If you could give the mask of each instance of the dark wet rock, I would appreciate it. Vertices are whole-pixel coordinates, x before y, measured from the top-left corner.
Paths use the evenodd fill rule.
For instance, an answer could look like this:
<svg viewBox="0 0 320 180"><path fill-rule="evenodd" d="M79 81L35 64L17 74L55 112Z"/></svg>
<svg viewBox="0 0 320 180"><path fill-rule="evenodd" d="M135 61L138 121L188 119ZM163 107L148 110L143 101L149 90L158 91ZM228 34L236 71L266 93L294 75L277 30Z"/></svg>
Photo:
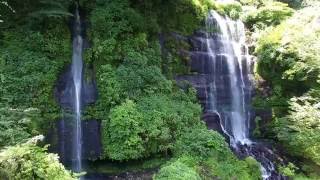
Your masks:
<svg viewBox="0 0 320 180"><path fill-rule="evenodd" d="M73 133L75 132L70 131L74 125L73 121L69 118L65 118L65 120L56 121L52 128L50 130L46 138L46 142L50 144L49 151L59 154L61 161L66 164L71 163L73 155L72 154L72 150L74 146ZM98 159L101 155L102 150L101 139L101 132L100 121L92 120L82 120L81 127L82 125L82 135L83 133L82 140L83 144L82 145L82 158L92 160Z"/></svg>
<svg viewBox="0 0 320 180"><path fill-rule="evenodd" d="M178 33L172 32L169 34L176 39L178 40L187 42L188 40L188 38Z"/></svg>
<svg viewBox="0 0 320 180"><path fill-rule="evenodd" d="M220 118L218 114L214 112L207 112L202 115L202 118L204 122L205 122L209 130L210 129L215 130L222 134L223 134L223 133L220 123Z"/></svg>
<svg viewBox="0 0 320 180"><path fill-rule="evenodd" d="M189 38L189 41L188 39L190 46L191 44L192 49L196 51L201 51L206 52L207 50L207 45L206 47L205 43L207 40L206 38L198 37L191 37L193 38Z"/></svg>
<svg viewBox="0 0 320 180"><path fill-rule="evenodd" d="M262 122L260 123L265 124L266 124L270 122L272 119L272 110L271 108L269 109L256 109L255 112L257 117L260 117Z"/></svg>
<svg viewBox="0 0 320 180"><path fill-rule="evenodd" d="M202 30L198 30L194 32L193 36L191 36L191 38L194 37L198 37L207 38L207 34L208 34L206 31Z"/></svg>
<svg viewBox="0 0 320 180"><path fill-rule="evenodd" d="M180 88L185 89L189 87L189 85L191 85L196 89L197 93L197 97L200 103L204 109L207 109L209 105L208 102L209 104L208 98L209 94L208 93L210 88L207 83L211 81L209 76L203 74L201 75L185 75L177 76L175 79L177 83L177 84Z"/></svg>
<svg viewBox="0 0 320 180"><path fill-rule="evenodd" d="M229 137L225 134L224 133L222 129L220 116L215 112L206 112L202 115L201 119L202 117L202 119L206 124L208 128L208 129L217 131L218 132L226 138L226 141L229 141Z"/></svg>
<svg viewBox="0 0 320 180"><path fill-rule="evenodd" d="M215 40L221 40L222 38L221 34L217 33L209 33L209 35L206 31L202 30L199 30L195 31L193 35L189 37L189 39L194 38L209 38Z"/></svg>
<svg viewBox="0 0 320 180"><path fill-rule="evenodd" d="M211 56L210 55L209 53L201 52L193 52L191 53L190 54L191 59L190 63L191 71L196 72L203 74L209 74L213 71L213 67L212 58L215 58Z"/></svg>
<svg viewBox="0 0 320 180"><path fill-rule="evenodd" d="M55 98L59 105L64 109L73 109L74 103L74 88L72 74L71 70L71 66L68 66L65 71L61 74L56 84L54 91ZM83 107L86 105L94 103L97 99L98 97L98 93L97 89L96 82L93 76L87 78L91 80L87 81L83 80L82 85L81 99L82 101L81 103ZM88 71L92 71L89 68Z"/></svg>
<svg viewBox="0 0 320 180"><path fill-rule="evenodd" d="M233 149L240 158L244 158L248 156L252 156L253 157L265 167L268 167L269 170L272 170L270 177L266 180L285 180L289 179L289 178L280 174L276 172L276 168L274 164L276 162L280 165L285 165L285 160L281 158L278 154L278 153L273 152L275 151L270 149L273 147L269 144L259 142L261 143L255 143L249 146L250 145L239 145L238 144L237 149Z"/></svg>

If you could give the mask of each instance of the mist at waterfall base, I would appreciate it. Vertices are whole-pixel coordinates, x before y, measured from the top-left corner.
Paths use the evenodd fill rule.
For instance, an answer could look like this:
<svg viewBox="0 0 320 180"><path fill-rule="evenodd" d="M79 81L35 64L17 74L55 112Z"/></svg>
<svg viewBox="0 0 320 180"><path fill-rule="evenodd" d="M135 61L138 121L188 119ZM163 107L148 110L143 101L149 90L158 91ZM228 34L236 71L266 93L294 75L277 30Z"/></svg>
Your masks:
<svg viewBox="0 0 320 180"><path fill-rule="evenodd" d="M212 10L209 14L206 20L205 37L199 37L198 40L202 42L201 47L195 52L200 58L205 58L206 63L202 70L210 76L211 80L207 94L208 98L208 102L205 108L205 111L217 114L223 133L229 138L231 146L238 155L245 156L252 156L261 163L261 170L263 179L284 179L286 178L278 174L272 161L267 157L273 152L264 146L262 152L258 150L261 146L249 139L249 134L250 124L252 120L252 110L250 105L253 89L253 70L254 58L249 55L248 48L246 44L245 28L243 23L239 20L231 20L230 18L222 16Z"/></svg>

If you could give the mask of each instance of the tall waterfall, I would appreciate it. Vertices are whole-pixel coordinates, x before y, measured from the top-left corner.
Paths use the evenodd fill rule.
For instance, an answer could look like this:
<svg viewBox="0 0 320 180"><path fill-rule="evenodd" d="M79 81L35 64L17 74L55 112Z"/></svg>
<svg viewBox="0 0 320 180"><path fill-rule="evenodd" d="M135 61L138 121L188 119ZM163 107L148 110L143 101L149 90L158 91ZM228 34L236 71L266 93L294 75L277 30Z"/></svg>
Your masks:
<svg viewBox="0 0 320 180"><path fill-rule="evenodd" d="M201 40L203 43L200 51L206 59L206 64L212 67L203 67L203 71L210 75L210 82L208 94L208 101L206 111L214 113L218 115L220 120L221 128L226 135L229 136L231 146L237 153L252 156L258 160L261 164L261 170L264 179L274 179L274 176L281 180L282 176L277 174L273 164L266 154L274 154L268 148L258 146L256 142L252 142L249 138L249 133L251 117L251 111L250 107L251 95L253 88L251 79L252 75L252 58L248 52L248 48L245 41L245 31L244 24L239 20L231 20L230 18L222 16L212 10L209 14L206 20L206 33L205 41Z"/></svg>
<svg viewBox="0 0 320 180"><path fill-rule="evenodd" d="M81 118L81 97L82 79L82 75L83 63L82 59L83 45L83 39L81 35L81 21L79 11L77 6L77 8L75 14L74 30L73 35L73 44L72 67L72 74L74 89L74 110L75 114L73 132L73 150L72 148L73 156L72 169L77 172L80 172L82 168L82 162L81 164L82 154L82 141Z"/></svg>
<svg viewBox="0 0 320 180"><path fill-rule="evenodd" d="M210 11L206 21L206 30L208 31L206 41L207 50L212 61L213 69L213 81L210 86L211 89L210 94L210 105L209 110L216 112L222 116L222 125L225 132L230 138L231 145L237 148L237 144L251 144L249 138L250 112L249 106L247 104L250 99L251 85L248 71L250 71L251 62L250 61L250 57L248 53L248 48L245 43L245 36L244 25L240 20L234 21L227 17L223 17L214 11ZM228 100L222 100L220 93L224 93ZM222 68L220 70L216 68Z"/></svg>

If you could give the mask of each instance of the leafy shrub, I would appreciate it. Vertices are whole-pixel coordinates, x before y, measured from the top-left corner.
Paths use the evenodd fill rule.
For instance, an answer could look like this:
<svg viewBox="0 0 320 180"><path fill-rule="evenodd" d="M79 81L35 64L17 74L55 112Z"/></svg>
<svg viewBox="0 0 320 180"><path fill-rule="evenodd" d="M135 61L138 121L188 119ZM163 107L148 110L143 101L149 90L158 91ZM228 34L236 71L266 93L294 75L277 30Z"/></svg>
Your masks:
<svg viewBox="0 0 320 180"><path fill-rule="evenodd" d="M186 154L191 156L198 157L206 159L206 158L214 156L218 156L219 152L223 156L222 154L230 152L230 150L225 140L218 132L210 130L206 130L204 126L203 128L199 128L191 130L190 132L186 132L184 135L179 138L174 147L174 152L176 156Z"/></svg>
<svg viewBox="0 0 320 180"><path fill-rule="evenodd" d="M158 94L148 97L143 97L135 103L132 101L128 100L124 103L112 109L108 119L104 120L102 125L103 133L104 157L108 157L117 160L123 160L136 159L149 156L155 153L164 152L166 153L171 150L176 138L180 136L187 128L199 126L201 122L199 118L200 110L199 106L187 100L175 99L176 98Z"/></svg>
<svg viewBox="0 0 320 180"><path fill-rule="evenodd" d="M186 180L184 179L193 180L199 180L201 179L199 175L195 170L191 168L182 161L181 163L181 159L179 159L161 168L159 172L155 175L153 179L156 180L165 180L169 179L176 180Z"/></svg>
<svg viewBox="0 0 320 180"><path fill-rule="evenodd" d="M305 96L301 97L292 99L290 105L290 114L285 117L278 120L279 126L277 131L279 140L282 141L292 155L300 156L311 160L320 166L320 135L319 131L320 127L320 110L318 101L313 98L309 96Z"/></svg>
<svg viewBox="0 0 320 180"><path fill-rule="evenodd" d="M143 140L140 136L143 132L142 124L141 119L142 121L142 115L137 111L136 106L133 101L128 101L121 105L113 109L110 113L110 118L109 116L110 121L104 121L102 127L103 125L103 134L104 138L103 139L104 149L107 156L112 158L116 160L137 159L143 157L143 153L144 149L143 144Z"/></svg>
<svg viewBox="0 0 320 180"><path fill-rule="evenodd" d="M206 127L198 127L188 131L181 136L178 140L174 147L174 154L176 157L187 156L193 157L193 159L197 162L196 165L192 164L189 166L195 168L202 177L207 178L211 178L218 177L222 179L231 179L237 177L241 179L260 179L261 175L258 162L254 159L249 157L244 160L238 160L233 153L229 148L223 137L216 132L211 130L207 130Z"/></svg>
<svg viewBox="0 0 320 180"><path fill-rule="evenodd" d="M100 92L100 96L94 111L95 118L106 119L108 115L109 109L124 102L127 99L137 100L141 96L147 96L147 95L161 92L163 93L167 93L171 92L172 86L172 82L168 80L161 74L161 70L153 63L153 65L149 64L154 58L149 59L147 55L143 55L139 53L133 53L125 59L123 63L119 67L115 68L109 64L99 66L97 74L98 87Z"/></svg>
<svg viewBox="0 0 320 180"><path fill-rule="evenodd" d="M157 25L158 32L160 31L165 33L172 32L176 32L185 35L189 35L193 33L201 24L201 23L213 5L212 1L206 0L160 0L144 2L142 3L136 0L132 0L134 4L140 11L145 17L149 17L145 20L151 25L146 24L146 28L147 27L154 24L154 21Z"/></svg>
<svg viewBox="0 0 320 180"><path fill-rule="evenodd" d="M89 34L90 38L93 42L94 46L89 50L87 57L95 62L96 64L113 63L121 62L125 56L131 52L137 52L142 51L147 48L148 44L146 40L146 36L144 31L144 27L142 23L145 20L142 16L129 6L129 2L127 0L123 1L118 0L107 3L109 1L101 1L98 5L92 12L90 17L90 21L92 25L92 29L90 29Z"/></svg>
<svg viewBox="0 0 320 180"><path fill-rule="evenodd" d="M272 26L280 24L280 22L286 19L293 14L293 10L287 6L288 5L280 2L278 2L269 1L258 7L252 6L248 6L244 8L244 13L242 18L246 25L250 28L264 28L268 26Z"/></svg>
<svg viewBox="0 0 320 180"><path fill-rule="evenodd" d="M290 177L291 177L295 176L295 172L297 169L297 168L294 164L290 163L286 166L279 167L279 172L285 176Z"/></svg>
<svg viewBox="0 0 320 180"><path fill-rule="evenodd" d="M242 7L240 3L236 1L232 2L215 2L214 5L213 9L217 10L220 14L225 15L233 19L239 19L240 16L242 12Z"/></svg>
<svg viewBox="0 0 320 180"><path fill-rule="evenodd" d="M22 142L28 138L32 135L37 135L37 130L36 132L37 127L35 127L37 123L35 122L39 121L39 115L37 109L28 109L24 110L16 109L4 108L0 108L0 147L14 145Z"/></svg>
<svg viewBox="0 0 320 180"><path fill-rule="evenodd" d="M60 180L62 179L67 180L76 179L69 171L65 170L64 166L60 163L59 164L58 156L54 154L46 153L47 148L42 148L35 145L34 142L29 142L24 144L23 144L6 148L0 152L0 179L7 179L14 180L29 179L44 180L48 179L55 180Z"/></svg>
<svg viewBox="0 0 320 180"><path fill-rule="evenodd" d="M261 76L272 84L273 88L273 95L267 99L268 104L272 106L275 113L278 117L285 115L288 109L288 102L292 96L299 96L311 89L318 86L317 82L320 73L319 54L320 49L319 42L320 38L319 27L316 22L316 20L319 16L317 12L319 8L315 7L309 7L299 11L291 18L274 28L270 28L261 35L256 48L256 52L259 58L257 71Z"/></svg>

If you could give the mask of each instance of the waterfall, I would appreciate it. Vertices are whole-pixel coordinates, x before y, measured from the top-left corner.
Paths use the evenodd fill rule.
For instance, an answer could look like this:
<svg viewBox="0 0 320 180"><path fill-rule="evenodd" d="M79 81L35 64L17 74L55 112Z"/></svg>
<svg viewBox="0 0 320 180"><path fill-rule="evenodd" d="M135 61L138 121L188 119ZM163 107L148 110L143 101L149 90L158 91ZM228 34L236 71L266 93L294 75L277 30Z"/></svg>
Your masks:
<svg viewBox="0 0 320 180"><path fill-rule="evenodd" d="M81 118L81 97L82 79L82 75L83 63L82 59L83 45L83 39L81 35L81 21L79 11L77 6L75 13L75 17L73 37L73 44L72 67L72 74L74 89L74 110L75 114L73 130L73 150L72 148L73 156L72 169L77 172L80 172L82 168L82 162L81 164L82 154L82 141Z"/></svg>
<svg viewBox="0 0 320 180"><path fill-rule="evenodd" d="M205 41L201 36L202 47L197 53L206 58L201 61L209 61L205 64L212 66L201 70L207 73L211 79L209 86L209 106L205 108L205 111L215 113L219 116L222 131L230 138L230 144L237 154L241 154L247 156L251 156L258 160L261 164L262 179L274 179L275 176L278 179L284 178L280 175L278 175L272 162L268 157L273 154L271 150L263 146L257 145L257 143L250 140L249 135L251 116L251 109L250 105L252 92L253 88L251 80L252 74L252 58L249 54L248 48L246 44L245 31L244 24L239 20L234 20L220 15L216 12L211 10L206 20L206 30Z"/></svg>
<svg viewBox="0 0 320 180"><path fill-rule="evenodd" d="M247 94L251 90L249 78L247 73L243 71L243 66L249 64L250 59L248 53L247 47L245 43L245 38L244 25L240 20L234 21L227 17L223 17L214 11L210 11L206 21L207 37L206 44L207 42L207 50L212 61L214 81L211 84L211 92L210 94L211 102L210 110L216 112L223 114L224 118L222 123L223 127L230 138L232 146L236 147L239 143L243 145L251 143L249 137L249 118L250 110L245 101L250 98ZM219 92L224 91L229 99L229 102L224 102L225 106L217 105L219 101ZM226 68L226 73L221 73L216 67L224 68L216 63L225 64ZM210 37L214 35L219 37L218 41Z"/></svg>

